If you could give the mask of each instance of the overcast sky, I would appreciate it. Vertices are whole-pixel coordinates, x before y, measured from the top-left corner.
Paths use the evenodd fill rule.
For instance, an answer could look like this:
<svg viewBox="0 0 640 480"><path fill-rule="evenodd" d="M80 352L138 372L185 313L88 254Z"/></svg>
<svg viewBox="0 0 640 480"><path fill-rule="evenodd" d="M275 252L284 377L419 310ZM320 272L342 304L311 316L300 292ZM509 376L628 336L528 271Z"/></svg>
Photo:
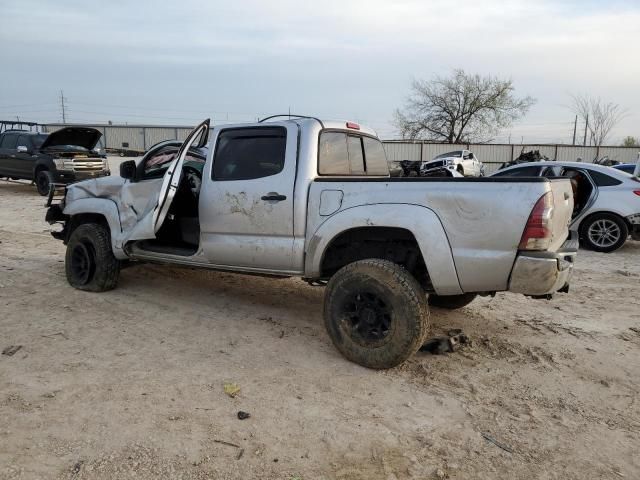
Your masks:
<svg viewBox="0 0 640 480"><path fill-rule="evenodd" d="M567 107L570 93L588 93L622 105L629 113L616 129L609 143L617 143L626 135L640 136L640 2L636 1L404 0L244 1L78 0L0 0L0 118L16 118L46 122L60 121L59 90L64 89L70 122L116 122L190 125L208 116L216 122L250 120L269 114L290 112L356 120L374 127L383 138L398 137L391 122L395 108L402 106L412 79L445 75L455 68L512 78L518 95L532 95L538 101L526 117L496 139L531 142L568 142L573 129L573 115Z"/></svg>

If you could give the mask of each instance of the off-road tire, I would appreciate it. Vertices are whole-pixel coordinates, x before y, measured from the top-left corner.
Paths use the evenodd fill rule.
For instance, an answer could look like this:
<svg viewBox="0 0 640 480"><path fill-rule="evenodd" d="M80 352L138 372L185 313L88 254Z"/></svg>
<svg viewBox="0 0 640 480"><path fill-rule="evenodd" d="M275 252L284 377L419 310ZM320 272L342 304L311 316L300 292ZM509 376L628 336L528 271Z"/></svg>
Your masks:
<svg viewBox="0 0 640 480"><path fill-rule="evenodd" d="M429 311L425 292L414 277L403 267L390 261L379 259L367 259L348 264L333 275L326 288L324 303L324 320L327 331L336 348L348 359L365 367L376 369L392 368L404 362L418 350L424 342L429 331ZM359 329L373 328L374 333L367 334L375 335L376 328L370 326L380 318L387 326L376 330L383 337L376 339L364 338ZM358 314L351 314L358 309Z"/></svg>
<svg viewBox="0 0 640 480"><path fill-rule="evenodd" d="M607 213L596 213L583 220L580 226L580 238L584 247L597 252L610 253L620 248L627 240L629 233L628 227L624 220L616 215ZM592 228L596 228L598 225L607 226L611 226L612 231L617 231L618 237L616 241L610 244L606 243L600 245L594 241L591 234Z"/></svg>
<svg viewBox="0 0 640 480"><path fill-rule="evenodd" d="M99 292L110 290L116 287L120 270L120 263L114 256L111 249L110 233L107 227L94 223L88 223L78 226L71 234L67 246L65 261L66 276L69 284L75 288L86 291Z"/></svg>
<svg viewBox="0 0 640 480"><path fill-rule="evenodd" d="M53 176L50 171L46 170L41 170L37 172L34 181L38 193L43 196L47 196L49 194L50 186L54 181Z"/></svg>
<svg viewBox="0 0 640 480"><path fill-rule="evenodd" d="M445 296L441 296L434 294L430 294L428 300L428 304L431 306L447 309L452 309L450 310L461 308L471 303L478 295L474 293L466 293L464 294Z"/></svg>

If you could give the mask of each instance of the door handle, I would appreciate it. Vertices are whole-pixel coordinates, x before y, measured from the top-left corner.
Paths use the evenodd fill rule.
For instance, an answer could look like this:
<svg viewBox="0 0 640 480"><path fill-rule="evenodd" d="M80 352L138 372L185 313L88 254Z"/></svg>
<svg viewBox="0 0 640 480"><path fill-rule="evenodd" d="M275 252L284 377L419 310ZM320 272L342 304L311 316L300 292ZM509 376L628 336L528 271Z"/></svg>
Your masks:
<svg viewBox="0 0 640 480"><path fill-rule="evenodd" d="M286 200L287 196L272 192L269 192L268 194L261 197L262 201L281 201Z"/></svg>

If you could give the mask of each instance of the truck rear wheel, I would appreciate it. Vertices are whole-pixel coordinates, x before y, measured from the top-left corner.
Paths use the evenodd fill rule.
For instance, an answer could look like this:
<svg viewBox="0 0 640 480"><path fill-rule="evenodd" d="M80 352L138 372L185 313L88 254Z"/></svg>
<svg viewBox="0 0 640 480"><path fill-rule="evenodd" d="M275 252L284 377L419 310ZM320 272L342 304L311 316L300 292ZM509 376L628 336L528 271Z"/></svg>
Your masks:
<svg viewBox="0 0 640 480"><path fill-rule="evenodd" d="M461 308L469 304L476 298L477 294L473 293L467 293L463 294L446 296L441 296L433 294L430 294L428 300L429 305L441 308L450 309L456 309Z"/></svg>
<svg viewBox="0 0 640 480"><path fill-rule="evenodd" d="M401 266L390 261L378 259L367 259L352 263L342 268L332 277L327 286L324 303L324 319L326 328L336 348L348 359L365 367L377 369L391 368L404 362L416 352L423 343L429 330L429 310L424 291L414 277Z"/></svg>
<svg viewBox="0 0 640 480"><path fill-rule="evenodd" d="M111 248L110 234L108 228L102 225L94 223L87 223L79 226L73 231L68 242L65 260L65 267L67 279L70 285L81 290L97 292L110 290L116 287L118 280L120 268L120 263L113 254Z"/></svg>

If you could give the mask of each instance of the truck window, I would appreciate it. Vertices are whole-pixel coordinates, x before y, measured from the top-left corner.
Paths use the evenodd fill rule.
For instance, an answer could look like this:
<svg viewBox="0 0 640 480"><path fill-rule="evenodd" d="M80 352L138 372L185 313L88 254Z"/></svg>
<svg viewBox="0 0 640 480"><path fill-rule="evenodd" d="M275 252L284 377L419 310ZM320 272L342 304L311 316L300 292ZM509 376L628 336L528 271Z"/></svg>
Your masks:
<svg viewBox="0 0 640 480"><path fill-rule="evenodd" d="M389 174L389 170L385 152L382 143L377 139L369 137L363 137L364 150L367 175L383 175L385 176Z"/></svg>
<svg viewBox="0 0 640 480"><path fill-rule="evenodd" d="M28 137L24 135L22 135L18 137L18 140L16 146L23 146L29 148L30 146L30 142Z"/></svg>
<svg viewBox="0 0 640 480"><path fill-rule="evenodd" d="M285 161L286 139L286 129L282 127L253 127L223 130L219 133L213 160L212 179L217 180L245 180L261 178L277 174L283 170Z"/></svg>
<svg viewBox="0 0 640 480"><path fill-rule="evenodd" d="M364 175L365 173L364 157L363 153L361 137L348 135L347 139L348 149L348 154L350 166L351 174L355 174Z"/></svg>
<svg viewBox="0 0 640 480"><path fill-rule="evenodd" d="M350 169L348 157L347 138L346 133L336 132L324 132L320 135L319 150L319 166L318 170L320 175L350 175Z"/></svg>
<svg viewBox="0 0 640 480"><path fill-rule="evenodd" d="M2 139L2 143L0 146L0 148L11 149L17 148L16 147L17 139L17 135L13 134L5 134Z"/></svg>
<svg viewBox="0 0 640 480"><path fill-rule="evenodd" d="M319 161L318 171L320 175L388 175L389 173L385 152L381 142L373 137L349 135L343 132L324 132L320 135L318 163Z"/></svg>

